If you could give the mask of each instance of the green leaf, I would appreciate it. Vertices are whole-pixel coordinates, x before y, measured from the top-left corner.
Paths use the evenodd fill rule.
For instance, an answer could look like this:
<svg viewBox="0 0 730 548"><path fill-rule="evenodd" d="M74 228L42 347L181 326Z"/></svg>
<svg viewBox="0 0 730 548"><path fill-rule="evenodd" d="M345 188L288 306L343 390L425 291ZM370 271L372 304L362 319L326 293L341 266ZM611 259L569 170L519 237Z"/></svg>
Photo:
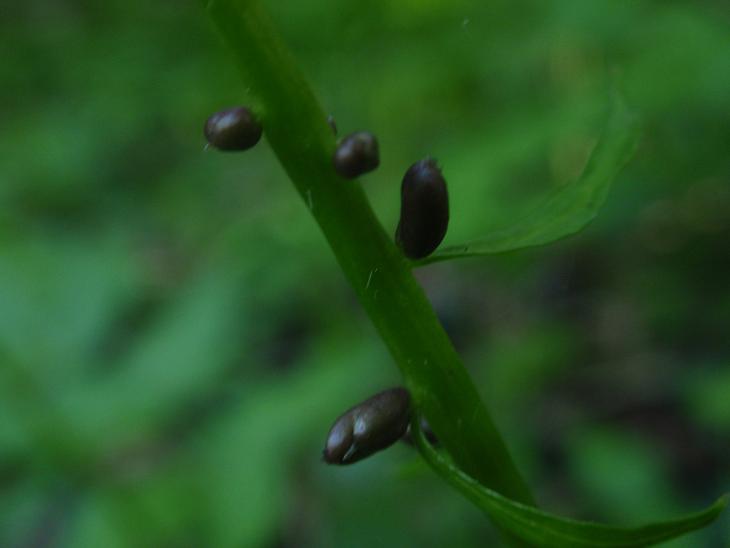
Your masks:
<svg viewBox="0 0 730 548"><path fill-rule="evenodd" d="M447 247L416 264L421 265L458 258L499 253L546 244L579 232L594 219L605 200L612 182L633 154L639 134L637 120L616 91L612 98L610 111L605 129L594 149L582 174L575 182L560 187L552 192L540 203L519 220L494 229L489 235L462 245Z"/></svg>
<svg viewBox="0 0 730 548"><path fill-rule="evenodd" d="M418 447L428 464L453 486L488 514L493 521L522 541L531 546L569 548L608 547L645 547L678 537L688 532L702 528L715 520L727 505L727 496L721 498L707 509L671 520L634 527L618 527L558 517L541 510L511 500L487 488L457 468L429 444L419 426L419 417L412 421L412 427Z"/></svg>

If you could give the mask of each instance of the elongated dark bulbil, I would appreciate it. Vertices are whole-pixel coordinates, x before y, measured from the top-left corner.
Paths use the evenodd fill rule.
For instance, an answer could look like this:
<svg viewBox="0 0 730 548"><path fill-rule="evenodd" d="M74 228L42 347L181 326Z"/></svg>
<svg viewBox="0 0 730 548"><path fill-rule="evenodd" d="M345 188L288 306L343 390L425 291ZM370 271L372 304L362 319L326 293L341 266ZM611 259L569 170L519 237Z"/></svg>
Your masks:
<svg viewBox="0 0 730 548"><path fill-rule="evenodd" d="M333 157L333 164L337 172L342 176L349 179L353 179L378 167L379 163L379 152L377 140L373 134L368 132L355 132L343 138L338 145Z"/></svg>
<svg viewBox="0 0 730 548"><path fill-rule="evenodd" d="M401 247L405 255L412 259L419 259L430 255L438 246L446 234L449 218L448 196L446 182L434 159L426 158L412 165L405 174L401 188L401 214L395 237L397 245Z"/></svg>
<svg viewBox="0 0 730 548"><path fill-rule="evenodd" d="M405 388L393 388L379 393L348 410L336 420L329 432L323 454L324 461L330 464L351 464L391 445L400 439L406 431L410 416L410 394Z"/></svg>
<svg viewBox="0 0 730 548"><path fill-rule="evenodd" d="M217 112L207 119L204 129L205 137L212 146L222 151L242 151L251 148L258 143L262 135L262 127L250 110L245 107L235 107Z"/></svg>

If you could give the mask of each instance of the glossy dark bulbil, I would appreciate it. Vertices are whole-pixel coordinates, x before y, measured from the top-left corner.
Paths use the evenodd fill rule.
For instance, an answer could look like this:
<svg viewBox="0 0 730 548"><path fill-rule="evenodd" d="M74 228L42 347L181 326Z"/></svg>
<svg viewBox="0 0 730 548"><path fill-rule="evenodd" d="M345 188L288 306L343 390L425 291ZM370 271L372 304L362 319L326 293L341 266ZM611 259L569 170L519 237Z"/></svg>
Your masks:
<svg viewBox="0 0 730 548"><path fill-rule="evenodd" d="M414 259L421 259L431 254L443 240L447 230L449 219L448 193L445 180L435 160L427 158L412 165L405 174L401 188L401 214L395 237L397 243L407 257Z"/></svg>
<svg viewBox="0 0 730 548"><path fill-rule="evenodd" d="M204 134L210 145L222 151L242 151L251 148L258 143L262 135L262 127L250 110L245 107L235 107L217 112L207 119L204 129Z"/></svg>
<svg viewBox="0 0 730 548"><path fill-rule="evenodd" d="M379 164L379 151L377 139L372 133L366 132L355 132L343 138L340 142L333 156L333 164L338 174L348 179L352 179L377 168Z"/></svg>
<svg viewBox="0 0 730 548"><path fill-rule="evenodd" d="M410 394L406 389L398 387L386 390L377 394L348 410L336 420L329 432L323 454L323 460L330 464L351 464L391 445L400 439L406 431L410 417Z"/></svg>

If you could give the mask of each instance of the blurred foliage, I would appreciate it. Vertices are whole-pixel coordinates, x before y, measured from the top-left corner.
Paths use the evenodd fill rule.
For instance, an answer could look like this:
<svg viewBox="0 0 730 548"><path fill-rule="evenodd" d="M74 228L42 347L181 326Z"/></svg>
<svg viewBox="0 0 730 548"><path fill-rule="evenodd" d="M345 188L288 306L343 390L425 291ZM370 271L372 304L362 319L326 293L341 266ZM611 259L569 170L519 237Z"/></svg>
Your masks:
<svg viewBox="0 0 730 548"><path fill-rule="evenodd" d="M343 279L324 241L265 143L240 156L203 151L202 124L211 111L240 102L243 86L197 2L100 3L83 0L33 0L3 6L0 30L5 47L0 74L0 546L484 546L494 535L477 510L422 466L408 447L399 447L345 469L325 468L318 455L330 422L346 407L398 381L397 372ZM410 163L428 154L438 158L449 182L452 220L445 244L458 244L509 218L580 172L597 135L607 83L618 78L646 126L637 155L618 180L596 222L581 235L543 249L431 266L417 272L449 333L469 364L508 441L545 507L581 518L636 522L703 506L730 487L730 264L727 244L730 227L730 5L721 0L360 1L310 0L266 3L342 132L368 128L381 139L382 165L365 183L375 208L388 231L396 226L400 177ZM718 524L671 546L724 546L730 536L730 517Z"/></svg>

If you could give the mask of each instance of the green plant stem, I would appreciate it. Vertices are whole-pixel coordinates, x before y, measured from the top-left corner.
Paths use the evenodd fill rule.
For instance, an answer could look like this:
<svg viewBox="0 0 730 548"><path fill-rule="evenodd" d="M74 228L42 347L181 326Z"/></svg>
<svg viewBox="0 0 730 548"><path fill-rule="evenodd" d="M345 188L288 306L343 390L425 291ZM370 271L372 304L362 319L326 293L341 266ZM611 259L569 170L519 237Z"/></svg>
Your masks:
<svg viewBox="0 0 730 548"><path fill-rule="evenodd" d="M527 504L534 504L530 491L516 468L475 387L411 271L412 265L395 246L374 215L359 182L344 180L337 175L330 162L336 143L325 115L292 57L273 27L267 15L256 0L212 0L206 5L209 14L233 53L253 97L269 143L319 225L347 278L399 367L416 406L426 417L441 442L464 471L487 486L508 497Z"/></svg>

